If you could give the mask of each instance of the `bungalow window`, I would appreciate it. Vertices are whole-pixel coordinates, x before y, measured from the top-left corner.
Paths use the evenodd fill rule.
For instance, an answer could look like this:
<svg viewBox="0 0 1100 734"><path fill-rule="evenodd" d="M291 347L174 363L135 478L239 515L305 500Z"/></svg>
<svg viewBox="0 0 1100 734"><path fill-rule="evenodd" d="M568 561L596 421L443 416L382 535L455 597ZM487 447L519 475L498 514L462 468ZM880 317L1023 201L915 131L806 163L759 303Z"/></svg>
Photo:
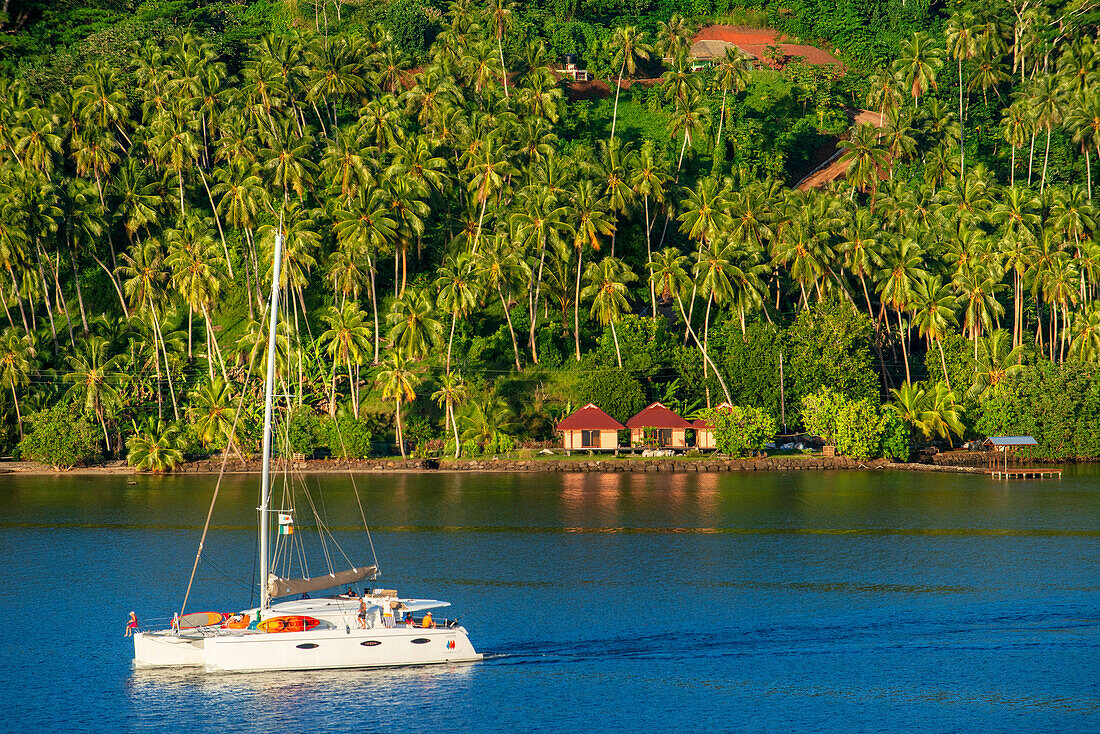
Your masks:
<svg viewBox="0 0 1100 734"><path fill-rule="evenodd" d="M581 430L581 442L582 448L600 448L600 430Z"/></svg>
<svg viewBox="0 0 1100 734"><path fill-rule="evenodd" d="M671 446L672 442L672 429L658 429L658 445L662 447Z"/></svg>

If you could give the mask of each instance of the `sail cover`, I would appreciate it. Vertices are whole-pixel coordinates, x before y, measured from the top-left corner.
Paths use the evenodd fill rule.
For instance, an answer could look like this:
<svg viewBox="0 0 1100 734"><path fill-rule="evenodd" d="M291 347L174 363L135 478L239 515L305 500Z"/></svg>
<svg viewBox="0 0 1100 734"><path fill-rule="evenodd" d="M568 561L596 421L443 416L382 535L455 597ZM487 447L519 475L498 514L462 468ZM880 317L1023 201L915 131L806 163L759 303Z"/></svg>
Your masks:
<svg viewBox="0 0 1100 734"><path fill-rule="evenodd" d="M279 577L274 574L268 574L268 592L271 597L280 597L311 592L354 583L364 579L374 577L378 571L376 566L372 565L347 570L316 577L287 579Z"/></svg>

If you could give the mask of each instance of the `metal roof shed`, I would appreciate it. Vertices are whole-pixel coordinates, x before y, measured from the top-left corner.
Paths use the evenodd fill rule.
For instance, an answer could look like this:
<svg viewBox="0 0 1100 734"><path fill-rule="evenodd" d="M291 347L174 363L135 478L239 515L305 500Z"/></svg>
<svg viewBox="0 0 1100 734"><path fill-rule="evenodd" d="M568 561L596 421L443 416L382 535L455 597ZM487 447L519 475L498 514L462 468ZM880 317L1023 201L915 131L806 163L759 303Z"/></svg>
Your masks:
<svg viewBox="0 0 1100 734"><path fill-rule="evenodd" d="M1005 470L1007 471L1010 449L1021 446L1037 446L1038 442L1031 436L999 436L995 437L988 437L982 444L993 450L1002 452L1004 456L1004 462ZM994 469L995 457L990 457L990 468Z"/></svg>

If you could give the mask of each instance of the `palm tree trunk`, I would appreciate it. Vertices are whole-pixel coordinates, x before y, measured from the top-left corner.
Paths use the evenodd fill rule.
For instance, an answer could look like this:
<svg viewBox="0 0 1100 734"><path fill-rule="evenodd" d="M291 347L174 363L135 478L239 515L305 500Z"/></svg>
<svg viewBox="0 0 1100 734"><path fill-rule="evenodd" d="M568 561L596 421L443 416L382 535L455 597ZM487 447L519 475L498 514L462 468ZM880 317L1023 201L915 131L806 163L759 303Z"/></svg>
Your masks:
<svg viewBox="0 0 1100 734"><path fill-rule="evenodd" d="M1040 194L1042 194L1045 188L1045 181L1048 168L1050 148L1050 142L1052 130L1052 126L1048 126L1046 138L1045 152L1043 169L1041 177Z"/></svg>
<svg viewBox="0 0 1100 734"><path fill-rule="evenodd" d="M223 356L215 333L211 321L208 307L203 303L202 310L204 321L209 335L207 359L210 359L209 349L211 344L217 357L222 375L228 385L229 380Z"/></svg>
<svg viewBox="0 0 1100 734"><path fill-rule="evenodd" d="M378 309L375 281L375 268L371 257L368 253L367 257L370 276L370 285L374 324L374 354L372 363L376 365L379 363L380 345L380 333Z"/></svg>
<svg viewBox="0 0 1100 734"><path fill-rule="evenodd" d="M395 401L396 403L396 436L402 458L405 459L406 455L404 444L402 427L401 406L401 401L399 396Z"/></svg>
<svg viewBox="0 0 1100 734"><path fill-rule="evenodd" d="M683 317L688 323L689 333L701 351L705 360L710 363L711 367L714 371L723 390L726 401L732 405L733 401L721 373L709 355L709 354L690 325L681 299L678 294L675 299Z"/></svg>
<svg viewBox="0 0 1100 734"><path fill-rule="evenodd" d="M537 325L538 315L538 309L540 302L541 281L543 273L546 247L544 245L540 250L540 254L539 267L536 279L535 287L532 294L531 307L529 317L530 328L529 337L529 345L531 352L533 364L538 364L538 359L536 339L535 333Z"/></svg>
<svg viewBox="0 0 1100 734"><path fill-rule="evenodd" d="M1028 167L1028 178L1027 185L1030 186L1032 181L1032 177L1034 153L1036 136L1036 132L1033 128L1031 135L1031 138Z"/></svg>
<svg viewBox="0 0 1100 734"><path fill-rule="evenodd" d="M644 197L644 209L646 236L647 254L647 263L646 267L650 274L649 281L649 288L651 296L651 316L655 322L657 308L655 290L655 285L653 281L652 257L651 240L651 226L648 203L648 193Z"/></svg>
<svg viewBox="0 0 1100 734"><path fill-rule="evenodd" d="M623 368L619 344L617 338L617 334L614 319L609 322L612 331L616 352L618 368L621 369Z"/></svg>
<svg viewBox="0 0 1100 734"><path fill-rule="evenodd" d="M488 195L486 194L482 199L482 204L479 216L477 228L471 250L471 254L476 254L480 235L482 229L482 225L487 203Z"/></svg>
<svg viewBox="0 0 1100 734"><path fill-rule="evenodd" d="M61 313L65 316L67 329L70 337L70 341L74 351L76 347L72 324L72 320L66 299L59 281L60 257L60 251L56 259L50 258L51 264L53 265L52 272L53 280Z"/></svg>
<svg viewBox="0 0 1100 734"><path fill-rule="evenodd" d="M22 422L18 397L14 383L14 379L10 379L10 384L17 416L17 422L20 438L21 441L24 437L24 433L22 427Z"/></svg>
<svg viewBox="0 0 1100 734"><path fill-rule="evenodd" d="M946 365L945 355L942 343L942 340L937 338L936 341L941 357L941 363L943 370L945 381L949 390L952 390Z"/></svg>
<svg viewBox="0 0 1100 734"><path fill-rule="evenodd" d="M25 331L29 339L32 338L32 330L28 323L26 314L20 293L20 284L10 263L7 269L12 280L13 288L13 293L15 294Z"/></svg>
<svg viewBox="0 0 1100 734"><path fill-rule="evenodd" d="M578 247L578 258L575 293L574 317L575 354L576 360L579 362L581 358L579 340L579 316L580 294L580 286L583 255L583 244Z"/></svg>
<svg viewBox="0 0 1100 734"><path fill-rule="evenodd" d="M958 72L959 94L960 116L960 180L963 176L965 170L964 166L965 160L965 137L964 114L963 80L962 71L962 54L958 59Z"/></svg>
<svg viewBox="0 0 1100 734"><path fill-rule="evenodd" d="M71 240L67 237L67 241L69 245L70 258L75 286L82 322L84 332L88 332L88 325L85 305L83 301L80 274Z"/></svg>
<svg viewBox="0 0 1100 734"><path fill-rule="evenodd" d="M519 357L518 342L514 331L509 309L505 299L501 288L498 283L498 294L500 298L508 326L513 346L516 369L520 372L522 369Z"/></svg>
<svg viewBox="0 0 1100 734"><path fill-rule="evenodd" d="M448 400L448 409L450 416L451 426L453 430L455 439L455 459L460 458L460 444L459 435L457 427L457 422L454 415L453 402Z"/></svg>
<svg viewBox="0 0 1100 734"><path fill-rule="evenodd" d="M446 373L450 374L451 368L451 360L453 340L457 319L458 311L457 309L452 312L452 323L448 343L446 362Z"/></svg>
<svg viewBox="0 0 1100 734"><path fill-rule="evenodd" d="M234 278L231 260L228 251L222 224L209 187L204 175L201 167L197 167L208 197L209 202L217 225L226 261L229 278Z"/></svg>
<svg viewBox="0 0 1100 734"><path fill-rule="evenodd" d="M906 380L907 384L911 384L911 379L908 355L906 342L905 331L902 320L902 315L900 309L897 309L899 332L899 340L901 344L902 351L906 374Z"/></svg>
<svg viewBox="0 0 1100 734"><path fill-rule="evenodd" d="M624 54L624 58L618 77L616 88L616 93L613 111L613 120L611 132L611 141L614 141L617 119L617 108L619 100L619 96L621 91L621 83L623 74L625 70L626 63L625 52Z"/></svg>
<svg viewBox="0 0 1100 734"><path fill-rule="evenodd" d="M49 294L49 287L48 282L45 276L41 261L41 253L39 245L36 239L35 243L36 257L36 263L43 289L43 298L45 303L50 326L52 339L55 351L59 349L58 345L56 329L52 311L52 306Z"/></svg>
<svg viewBox="0 0 1100 734"><path fill-rule="evenodd" d="M159 317L151 301L150 300L149 305L153 315L154 323L154 332L161 344L165 367L165 372L169 388L170 396L172 403L175 420L179 421L179 412L178 405L174 391L174 387L170 370L166 345L160 330Z"/></svg>
<svg viewBox="0 0 1100 734"><path fill-rule="evenodd" d="M508 82L507 75L507 70L504 59L502 47L502 34L498 33L498 50L502 66L502 77L504 93L506 98L509 98Z"/></svg>

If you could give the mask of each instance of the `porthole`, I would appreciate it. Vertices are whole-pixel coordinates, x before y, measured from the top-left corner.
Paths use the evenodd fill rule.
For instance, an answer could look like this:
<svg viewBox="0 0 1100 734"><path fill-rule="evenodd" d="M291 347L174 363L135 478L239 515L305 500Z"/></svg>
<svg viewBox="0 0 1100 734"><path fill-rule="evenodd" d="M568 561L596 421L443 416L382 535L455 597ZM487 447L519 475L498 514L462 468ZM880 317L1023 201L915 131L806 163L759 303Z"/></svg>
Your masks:
<svg viewBox="0 0 1100 734"><path fill-rule="evenodd" d="M369 647L377 646L381 644L381 642L377 640L367 640L360 643L362 646Z"/></svg>
<svg viewBox="0 0 1100 734"><path fill-rule="evenodd" d="M299 649L313 649L318 647L318 643L302 643L295 646Z"/></svg>
<svg viewBox="0 0 1100 734"><path fill-rule="evenodd" d="M425 644L431 641L429 638L415 638L410 641L414 644Z"/></svg>

